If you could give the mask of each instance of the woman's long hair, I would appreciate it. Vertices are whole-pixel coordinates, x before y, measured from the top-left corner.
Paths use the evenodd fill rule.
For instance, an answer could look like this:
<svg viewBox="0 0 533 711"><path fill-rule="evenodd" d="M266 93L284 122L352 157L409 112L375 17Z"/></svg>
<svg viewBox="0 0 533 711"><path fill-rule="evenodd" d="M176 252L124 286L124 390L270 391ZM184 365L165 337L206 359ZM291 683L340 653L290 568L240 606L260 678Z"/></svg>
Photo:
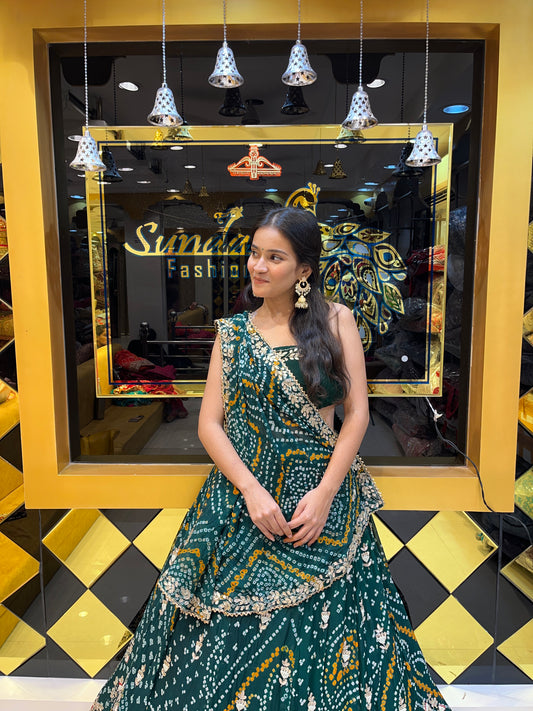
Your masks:
<svg viewBox="0 0 533 711"><path fill-rule="evenodd" d="M321 234L316 219L310 212L300 208L274 208L266 213L256 226L255 230L266 226L275 228L288 239L300 264L305 264L311 267L312 271L308 279L311 290L306 297L308 309L295 308L289 321L289 327L298 345L300 352L300 365L310 399L315 403L326 394L321 382L321 374L324 373L342 388L342 396L339 401L345 400L349 387L349 379L345 366L341 344L332 332L330 324L330 308L319 288L319 263L322 245ZM255 310L263 303L263 299L253 296L251 283L244 290L243 299L246 309Z"/></svg>

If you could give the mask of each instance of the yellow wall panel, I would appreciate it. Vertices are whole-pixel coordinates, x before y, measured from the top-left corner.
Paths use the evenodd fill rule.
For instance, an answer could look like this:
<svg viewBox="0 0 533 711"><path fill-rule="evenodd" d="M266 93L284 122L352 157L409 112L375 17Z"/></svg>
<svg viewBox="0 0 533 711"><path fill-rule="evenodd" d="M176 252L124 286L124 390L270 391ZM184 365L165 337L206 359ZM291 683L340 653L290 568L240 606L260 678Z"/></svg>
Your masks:
<svg viewBox="0 0 533 711"><path fill-rule="evenodd" d="M13 303L17 316L15 326L27 506L33 507L160 506L183 507L190 503L207 470L205 466L190 465L112 464L69 464L62 315L46 42L81 42L82 13L80 4L65 2L44 3L37 0L21 0L0 6L0 84L3 88L0 109L0 136L6 203L9 219ZM470 399L468 410L468 454L479 464L489 502L501 510L512 510L525 258L526 253L533 122L532 49L533 4L522 0L433 0L431 7L431 37L486 40L486 71L481 161ZM478 485L469 467L448 468L430 467L377 467L372 470L391 508L450 508L475 510L483 508ZM89 41L160 40L160 3L93 0L89 4ZM229 36L234 39L295 38L296 12L292 5L276 0L266 5L255 0L228 7ZM425 36L424 5L420 0L376 0L365 7L365 36L385 38L420 38ZM358 37L359 9L356 3L311 1L302 8L304 38ZM207 0L201 4L168 4L168 39L222 39L220 0ZM39 378L35 378L35 353L39 353Z"/></svg>

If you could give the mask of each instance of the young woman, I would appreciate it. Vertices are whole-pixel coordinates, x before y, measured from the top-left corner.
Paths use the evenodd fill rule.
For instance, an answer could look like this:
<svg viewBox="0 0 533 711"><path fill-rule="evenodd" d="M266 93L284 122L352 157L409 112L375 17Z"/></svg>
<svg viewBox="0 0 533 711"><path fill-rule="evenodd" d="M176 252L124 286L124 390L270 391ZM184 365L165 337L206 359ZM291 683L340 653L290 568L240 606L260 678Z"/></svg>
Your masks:
<svg viewBox="0 0 533 711"><path fill-rule="evenodd" d="M346 307L325 302L318 288L321 235L314 215L300 209L286 208L269 211L255 232L248 261L250 310L219 322L199 420L199 436L215 464L182 525L135 636L116 671L93 704L92 711L398 711L410 710L445 711L448 707L433 684L371 525L371 514L382 506L382 499L357 452L369 421L363 351L353 315ZM345 419L338 434L333 431L334 407L343 402Z"/></svg>

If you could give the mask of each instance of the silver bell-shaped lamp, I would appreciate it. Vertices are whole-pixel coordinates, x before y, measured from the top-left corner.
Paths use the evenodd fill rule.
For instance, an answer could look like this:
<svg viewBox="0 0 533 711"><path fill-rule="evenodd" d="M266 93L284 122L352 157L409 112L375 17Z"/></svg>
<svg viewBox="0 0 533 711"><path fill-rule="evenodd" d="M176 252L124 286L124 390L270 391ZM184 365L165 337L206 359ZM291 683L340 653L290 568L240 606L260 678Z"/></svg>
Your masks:
<svg viewBox="0 0 533 711"><path fill-rule="evenodd" d="M153 109L147 118L150 123L157 126L173 127L182 125L183 121L176 108L173 93L164 80L162 85L157 91Z"/></svg>
<svg viewBox="0 0 533 711"><path fill-rule="evenodd" d="M233 52L225 40L218 51L214 70L208 79L209 84L217 88L232 88L241 86L244 82L242 75L238 72Z"/></svg>
<svg viewBox="0 0 533 711"><path fill-rule="evenodd" d="M162 85L157 91L153 109L147 117L148 122L154 125L167 127L180 126L184 121L177 111L173 94L167 84L166 78L166 9L165 0L162 1L162 50L163 80Z"/></svg>
<svg viewBox="0 0 533 711"><path fill-rule="evenodd" d="M102 172L106 170L106 166L100 158L96 142L90 133L88 125L83 128L84 133L78 144L77 152L74 160L70 163L70 167L76 170L81 171Z"/></svg>
<svg viewBox="0 0 533 711"><path fill-rule="evenodd" d="M218 51L214 70L208 79L209 84L217 88L222 88L227 89L241 86L244 82L242 75L238 72L234 56L232 51L227 42L226 13L226 0L223 0L223 43Z"/></svg>
<svg viewBox="0 0 533 711"><path fill-rule="evenodd" d="M359 84L357 89L352 98L350 108L346 117L342 123L342 127L354 131L373 127L378 125L378 121L373 114L371 109L368 95L364 90L362 84L363 36L363 0L360 0L360 37L359 60Z"/></svg>
<svg viewBox="0 0 533 711"><path fill-rule="evenodd" d="M286 71L282 76L282 82L287 85L300 87L309 85L315 82L317 78L317 73L311 68L306 48L298 38L291 50L289 61Z"/></svg>
<svg viewBox="0 0 533 711"><path fill-rule="evenodd" d="M441 163L441 158L436 150L434 138L431 132L428 128L427 124L424 123L421 130L416 136L411 153L404 163L409 167L418 168L429 167Z"/></svg>
<svg viewBox="0 0 533 711"><path fill-rule="evenodd" d="M349 111L345 119L342 123L342 128L354 131L373 127L377 125L378 121L373 114L371 109L368 95L364 90L361 84L353 95Z"/></svg>
<svg viewBox="0 0 533 711"><path fill-rule="evenodd" d="M429 64L429 0L426 0L426 35L425 58L424 89L424 100L423 123L421 131L417 134L413 146L413 150L405 162L407 166L422 168L436 165L441 162L441 158L436 150L434 138L428 127L427 122L428 88Z"/></svg>
<svg viewBox="0 0 533 711"><path fill-rule="evenodd" d="M315 82L317 78L316 72L312 69L305 46L301 43L301 0L298 0L298 22L297 39L291 50L288 66L282 77L282 82L289 86L300 87L309 85Z"/></svg>
<svg viewBox="0 0 533 711"><path fill-rule="evenodd" d="M82 137L79 141L75 159L70 163L70 167L79 171L101 172L106 170L106 166L101 160L96 143L89 130L89 112L88 89L87 47L87 0L84 0L84 38L83 42L84 58L84 87L85 109L85 124Z"/></svg>

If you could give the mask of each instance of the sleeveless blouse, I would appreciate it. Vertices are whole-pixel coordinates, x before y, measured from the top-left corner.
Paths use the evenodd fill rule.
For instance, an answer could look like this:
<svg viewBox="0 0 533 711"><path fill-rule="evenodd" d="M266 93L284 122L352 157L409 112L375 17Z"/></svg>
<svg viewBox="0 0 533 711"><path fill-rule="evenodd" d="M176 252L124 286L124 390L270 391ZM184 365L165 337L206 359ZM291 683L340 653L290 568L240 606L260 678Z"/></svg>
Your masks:
<svg viewBox="0 0 533 711"><path fill-rule="evenodd" d="M287 346L281 346L273 348L277 355L284 363L299 383L302 388L306 390L306 385L299 361L299 349L297 345L291 345ZM319 409L338 403L342 400L343 393L342 388L339 383L334 380L321 368L321 385L325 392L322 396L317 398L315 405Z"/></svg>

